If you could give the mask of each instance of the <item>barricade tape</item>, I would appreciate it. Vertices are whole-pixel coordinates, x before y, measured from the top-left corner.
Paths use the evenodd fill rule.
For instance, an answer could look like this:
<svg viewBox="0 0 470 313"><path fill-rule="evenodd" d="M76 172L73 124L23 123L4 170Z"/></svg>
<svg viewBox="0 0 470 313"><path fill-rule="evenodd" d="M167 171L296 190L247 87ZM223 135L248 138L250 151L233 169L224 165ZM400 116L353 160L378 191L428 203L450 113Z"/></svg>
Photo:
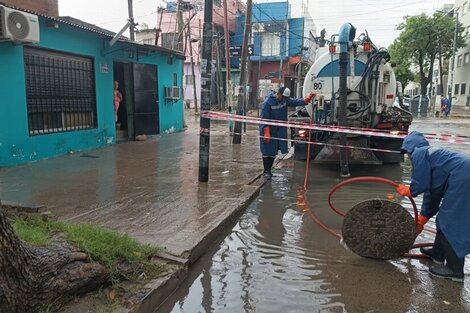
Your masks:
<svg viewBox="0 0 470 313"><path fill-rule="evenodd" d="M344 126L332 125L312 124L314 125L331 128L338 129L352 129L360 131L370 131L380 133L380 132L390 134L390 130L386 130L380 129L358 127ZM470 136L445 133L438 134L436 133L422 133L425 137L446 139L450 138L465 139L470 139ZM308 123L301 122L283 121L278 121L279 123L284 124L288 127L293 124L301 126L306 125L311 125ZM209 111L210 115L218 115L226 117L228 116L232 116L232 114L223 112ZM239 115L237 116L252 120L268 121L272 121L272 120L246 116ZM410 133L403 131L398 131L394 134L406 136ZM205 113L201 113L204 115Z"/></svg>
<svg viewBox="0 0 470 313"><path fill-rule="evenodd" d="M350 145L333 144L329 143L317 142L305 140L295 139L290 139L275 137L270 137L271 140L275 140L291 142L295 142L299 143L316 145L325 146L337 147L339 148L354 149L365 150L377 152L392 153L400 154L401 152L400 151L383 149L365 147ZM243 133L225 132L221 132L226 134L230 133L234 135L243 135L249 137L264 138L264 136L258 135L248 135L247 133L241 134ZM206 132L201 132L200 135L208 135L208 133Z"/></svg>
<svg viewBox="0 0 470 313"><path fill-rule="evenodd" d="M321 127L323 130L327 129L333 131L337 131L338 129L349 130L367 131L370 132L379 133L390 134L390 130L375 129L367 128L362 128L343 126L333 125L311 124L303 122L286 121L266 119L247 116L237 115L233 115L229 113L211 111L200 114L204 117L206 116L213 119L222 120L231 119L231 117L235 116L238 118L242 118L251 121L257 121L264 122L261 124L266 124L270 122L275 122L279 125L274 126L281 126L299 128L305 128L312 125L314 126ZM400 131L393 134L398 136L402 135L404 137L409 133L402 131ZM219 119L218 117L223 117L223 119Z"/></svg>
<svg viewBox="0 0 470 313"><path fill-rule="evenodd" d="M280 124L284 125L287 127L293 127L290 125L297 125L300 127L307 125L312 125L319 126L330 129L354 129L364 131L369 131L377 133L385 133L389 134L390 130L379 129L375 128L371 128L344 126L333 125L313 124L302 122L285 121L281 121L275 120ZM205 112L201 115L209 114L212 116L217 116L230 117L234 115L228 113L212 111ZM254 117L241 115L236 115L236 116L250 120L257 120L265 122L269 121L273 121L273 120ZM409 133L402 131L397 131L396 134L405 136Z"/></svg>
<svg viewBox="0 0 470 313"><path fill-rule="evenodd" d="M216 120L244 122L244 123L257 124L295 128L299 128L319 131L343 133L353 135L361 135L378 137L404 139L408 133L404 132L392 133L388 131L373 129L326 125L313 124L297 122L281 121L245 116L219 112L207 111L209 112L202 112L200 117ZM457 138L468 138L464 136L448 134L423 134L428 141L446 143L450 143L470 145L470 142L463 139L454 139Z"/></svg>

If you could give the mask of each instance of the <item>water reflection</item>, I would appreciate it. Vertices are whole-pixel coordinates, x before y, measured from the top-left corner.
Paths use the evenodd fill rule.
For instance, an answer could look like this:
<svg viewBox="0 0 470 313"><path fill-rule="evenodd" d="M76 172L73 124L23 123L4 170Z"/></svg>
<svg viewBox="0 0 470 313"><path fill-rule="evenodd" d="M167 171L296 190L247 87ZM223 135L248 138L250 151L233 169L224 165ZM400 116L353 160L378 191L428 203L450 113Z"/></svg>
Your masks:
<svg viewBox="0 0 470 313"><path fill-rule="evenodd" d="M331 187L341 180L334 174L337 169L314 165L309 178L310 188L305 194L302 188L304 163L289 161L284 163L279 175L263 188L258 199L252 203L238 223L223 242L199 261L191 272L191 276L172 298L158 312L412 312L416 311L439 312L452 308L453 312L468 312L470 306L466 301L469 297L468 289L458 290L447 282L431 279L427 273L428 261L404 259L386 262L362 258L345 249L338 240L315 223L312 213L336 233L340 234L342 219L330 210L327 203L327 195ZM335 205L345 211L360 201L373 198L384 198L402 203L411 213L410 203L399 196L387 185L362 183L342 188L333 198ZM353 172L358 176L380 176L399 182L409 182L410 168L409 163L399 166L356 167ZM428 233L421 240L432 241L433 235ZM448 299L450 306L441 299Z"/></svg>

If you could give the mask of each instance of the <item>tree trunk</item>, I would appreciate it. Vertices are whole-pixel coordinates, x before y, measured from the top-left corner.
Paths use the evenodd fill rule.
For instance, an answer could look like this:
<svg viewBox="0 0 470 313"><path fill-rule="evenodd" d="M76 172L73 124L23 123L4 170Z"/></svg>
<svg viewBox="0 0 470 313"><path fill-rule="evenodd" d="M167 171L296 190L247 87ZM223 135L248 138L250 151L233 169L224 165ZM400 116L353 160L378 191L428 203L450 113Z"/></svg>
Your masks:
<svg viewBox="0 0 470 313"><path fill-rule="evenodd" d="M424 58L420 51L419 53L418 62L419 67L420 83L420 94L424 96L426 95L426 92L427 86L429 82L424 71Z"/></svg>
<svg viewBox="0 0 470 313"><path fill-rule="evenodd" d="M75 250L62 239L51 247L41 248L30 247L16 236L2 209L0 209L0 312L22 313L35 312L44 305L59 305L70 296L90 291L106 283L108 278L107 271L103 266L97 263L88 263L86 254Z"/></svg>

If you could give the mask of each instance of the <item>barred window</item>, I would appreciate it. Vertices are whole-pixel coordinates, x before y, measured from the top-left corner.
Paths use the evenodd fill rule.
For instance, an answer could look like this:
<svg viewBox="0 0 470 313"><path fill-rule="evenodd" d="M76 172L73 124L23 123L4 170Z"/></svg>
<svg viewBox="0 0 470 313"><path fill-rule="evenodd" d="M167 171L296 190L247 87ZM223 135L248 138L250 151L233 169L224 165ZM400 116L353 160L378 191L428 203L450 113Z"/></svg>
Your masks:
<svg viewBox="0 0 470 313"><path fill-rule="evenodd" d="M272 23L255 23L253 27L260 39L261 49L261 56L278 56L283 53L281 50L282 43L286 42L285 41L287 25L281 22L276 22Z"/></svg>
<svg viewBox="0 0 470 313"><path fill-rule="evenodd" d="M276 56L280 54L280 45L281 39L277 34L273 33L263 33L261 37L262 43L261 42L262 48L261 55L264 56Z"/></svg>
<svg viewBox="0 0 470 313"><path fill-rule="evenodd" d="M28 122L30 136L95 128L97 127L95 81L93 59L48 50L29 47L24 47L24 53Z"/></svg>

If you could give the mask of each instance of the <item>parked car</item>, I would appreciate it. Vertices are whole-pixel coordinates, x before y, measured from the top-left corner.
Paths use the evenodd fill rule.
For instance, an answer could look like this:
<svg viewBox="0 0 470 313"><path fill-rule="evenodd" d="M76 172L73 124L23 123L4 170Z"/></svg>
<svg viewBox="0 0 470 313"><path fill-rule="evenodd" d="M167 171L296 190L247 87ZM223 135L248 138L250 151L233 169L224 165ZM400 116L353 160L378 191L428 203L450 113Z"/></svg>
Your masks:
<svg viewBox="0 0 470 313"><path fill-rule="evenodd" d="M411 99L407 97L403 97L403 103L400 107L399 103L399 99L400 98L396 97L394 102L393 105L395 107L399 107L405 110L409 111L410 109L410 107Z"/></svg>
<svg viewBox="0 0 470 313"><path fill-rule="evenodd" d="M403 97L403 103L402 108L408 110L409 110L411 101L411 98L405 97Z"/></svg>

